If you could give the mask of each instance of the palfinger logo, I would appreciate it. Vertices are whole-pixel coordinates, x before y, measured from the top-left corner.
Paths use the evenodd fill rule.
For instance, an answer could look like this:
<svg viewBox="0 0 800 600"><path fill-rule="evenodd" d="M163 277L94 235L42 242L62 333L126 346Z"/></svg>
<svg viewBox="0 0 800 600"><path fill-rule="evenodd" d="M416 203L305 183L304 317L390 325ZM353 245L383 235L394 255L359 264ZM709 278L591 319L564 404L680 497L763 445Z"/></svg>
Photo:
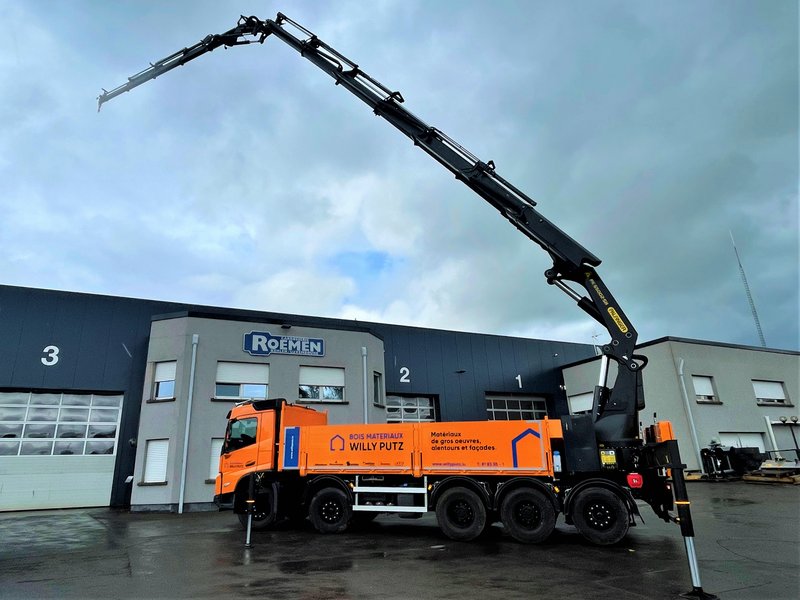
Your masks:
<svg viewBox="0 0 800 600"><path fill-rule="evenodd" d="M623 333L627 333L629 329L617 312L612 306L607 309L610 315L619 329Z"/></svg>

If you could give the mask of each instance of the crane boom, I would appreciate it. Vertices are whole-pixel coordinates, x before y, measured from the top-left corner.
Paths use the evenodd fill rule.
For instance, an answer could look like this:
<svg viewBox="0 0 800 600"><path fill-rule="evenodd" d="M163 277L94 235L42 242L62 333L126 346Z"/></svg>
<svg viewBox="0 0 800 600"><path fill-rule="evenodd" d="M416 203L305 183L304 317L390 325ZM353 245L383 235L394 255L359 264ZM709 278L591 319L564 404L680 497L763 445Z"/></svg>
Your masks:
<svg viewBox="0 0 800 600"><path fill-rule="evenodd" d="M286 43L361 100L466 185L495 208L518 229L550 255L554 266L544 272L547 282L559 288L574 300L580 308L605 327L612 339L602 347L601 375L595 389L592 419L597 442L637 438L638 428L638 410L645 407L640 374L647 361L645 357L635 354L637 332L597 272L600 259L539 213L533 200L497 173L493 161L482 161L440 130L427 124L404 107L404 98L366 73L355 63L322 41L314 34L280 12L275 20L242 16L235 27L224 33L207 36L198 43L151 64L148 68L130 77L127 82L109 91L104 90L98 98L98 112L104 103L156 77L218 48L264 42L271 34ZM607 386L609 360L619 364L616 380L612 389ZM585 294L577 292L569 283L584 287Z"/></svg>

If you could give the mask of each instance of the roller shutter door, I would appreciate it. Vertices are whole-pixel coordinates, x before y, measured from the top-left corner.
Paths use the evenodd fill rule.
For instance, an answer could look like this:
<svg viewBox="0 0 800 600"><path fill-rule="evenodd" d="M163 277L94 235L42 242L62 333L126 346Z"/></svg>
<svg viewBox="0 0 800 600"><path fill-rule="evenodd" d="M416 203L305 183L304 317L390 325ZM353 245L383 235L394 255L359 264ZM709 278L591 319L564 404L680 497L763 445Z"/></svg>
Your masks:
<svg viewBox="0 0 800 600"><path fill-rule="evenodd" d="M102 506L109 506L115 467L123 399L122 394L54 392L0 391L0 511Z"/></svg>

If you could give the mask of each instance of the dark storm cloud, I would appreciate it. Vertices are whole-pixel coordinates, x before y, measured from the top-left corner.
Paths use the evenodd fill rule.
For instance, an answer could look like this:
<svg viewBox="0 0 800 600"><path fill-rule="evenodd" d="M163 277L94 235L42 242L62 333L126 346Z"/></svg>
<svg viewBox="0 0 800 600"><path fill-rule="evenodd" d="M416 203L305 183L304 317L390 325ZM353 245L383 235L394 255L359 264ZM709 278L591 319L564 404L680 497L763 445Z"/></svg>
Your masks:
<svg viewBox="0 0 800 600"><path fill-rule="evenodd" d="M795 2L584 2L267 2L77 3L21 2L1 8L0 75L5 96L0 115L0 234L9 250L0 274L4 283L329 315L592 342L600 329L542 279L548 258L479 199L328 78L275 39L262 46L219 50L112 101L96 116L92 100L101 86L111 88L155 60L233 25L239 13L272 17L279 9L299 21L393 89L401 90L411 111L455 138L538 201L541 212L602 258L601 273L645 339L671 335L756 345L757 338L728 234L735 235L770 347L798 348L798 16ZM351 258L381 256L380 264Z"/></svg>

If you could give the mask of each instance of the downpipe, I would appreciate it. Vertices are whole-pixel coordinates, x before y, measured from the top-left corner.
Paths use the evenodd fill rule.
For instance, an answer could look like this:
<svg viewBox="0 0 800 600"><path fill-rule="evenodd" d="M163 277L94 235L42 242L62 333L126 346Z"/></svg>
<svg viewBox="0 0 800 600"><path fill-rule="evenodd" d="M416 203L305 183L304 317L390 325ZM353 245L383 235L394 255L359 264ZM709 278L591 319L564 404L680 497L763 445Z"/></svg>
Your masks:
<svg viewBox="0 0 800 600"><path fill-rule="evenodd" d="M190 428L193 396L196 366L197 349L199 341L199 334L193 334L192 339L192 349L190 375L184 437L179 497L178 514L182 514L184 508L185 488L188 460L188 451Z"/></svg>
<svg viewBox="0 0 800 600"><path fill-rule="evenodd" d="M681 384L681 389L684 402L684 406L692 438L693 446L701 473L705 474L698 438L691 408L691 404L688 395L684 373L684 359L680 357L679 368L679 377Z"/></svg>

